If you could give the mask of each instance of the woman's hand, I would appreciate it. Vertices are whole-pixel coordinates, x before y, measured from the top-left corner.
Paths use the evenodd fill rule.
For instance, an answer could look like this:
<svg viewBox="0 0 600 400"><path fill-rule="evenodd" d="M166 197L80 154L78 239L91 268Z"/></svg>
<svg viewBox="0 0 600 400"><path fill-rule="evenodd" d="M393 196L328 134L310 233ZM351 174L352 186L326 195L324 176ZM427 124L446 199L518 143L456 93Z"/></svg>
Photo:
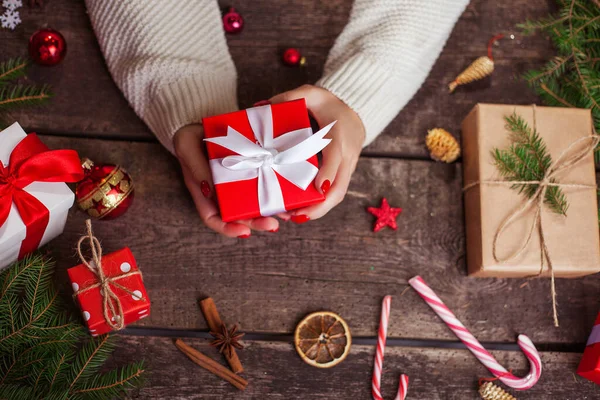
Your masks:
<svg viewBox="0 0 600 400"><path fill-rule="evenodd" d="M352 174L356 167L365 139L365 131L362 122L357 114L348 106L327 90L311 85L305 85L298 88L278 95L270 99L270 103L277 103L304 98L310 113L321 127L338 120L326 137L333 140L323 151L322 165L315 179L316 188L326 195L326 200L318 204L278 215L285 220L290 219L297 223L302 223L322 217L343 200L347 191Z"/></svg>
<svg viewBox="0 0 600 400"><path fill-rule="evenodd" d="M181 166L185 183L191 195L201 219L208 227L217 232L230 237L248 238L252 230L276 232L279 228L279 222L273 217L262 217L254 219L227 223L223 222L219 214L218 208L215 202L215 196L212 178L206 156L203 150L203 131L201 125L194 124L179 128L174 137L174 147Z"/></svg>

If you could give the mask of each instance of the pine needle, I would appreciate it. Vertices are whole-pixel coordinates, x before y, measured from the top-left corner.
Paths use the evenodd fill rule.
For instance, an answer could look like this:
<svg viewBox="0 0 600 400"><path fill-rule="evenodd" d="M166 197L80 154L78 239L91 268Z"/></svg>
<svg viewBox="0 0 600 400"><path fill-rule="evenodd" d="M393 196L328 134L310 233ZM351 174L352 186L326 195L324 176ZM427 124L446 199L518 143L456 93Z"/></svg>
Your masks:
<svg viewBox="0 0 600 400"><path fill-rule="evenodd" d="M496 166L503 177L509 181L541 181L552 164L552 159L543 140L537 131L531 129L523 118L515 113L505 118L506 128L510 135L512 143L507 149L494 149L492 153ZM568 204L565 194L559 186L549 186L546 190L544 202L553 212L566 216ZM516 184L511 187L530 199L540 187L536 184Z"/></svg>

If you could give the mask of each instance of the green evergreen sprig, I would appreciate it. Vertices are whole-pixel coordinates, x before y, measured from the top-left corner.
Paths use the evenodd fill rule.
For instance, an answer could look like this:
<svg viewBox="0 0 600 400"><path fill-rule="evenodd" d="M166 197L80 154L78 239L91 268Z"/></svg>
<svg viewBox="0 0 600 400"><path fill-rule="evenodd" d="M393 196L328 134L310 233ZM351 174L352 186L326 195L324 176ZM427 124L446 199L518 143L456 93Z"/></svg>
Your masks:
<svg viewBox="0 0 600 400"><path fill-rule="evenodd" d="M541 69L528 71L524 76L530 86L534 88L545 104L552 106L586 108L591 109L596 131L600 132L600 2L593 0L556 0L560 8L557 14L538 21L527 21L519 26L525 34L531 34L537 32L543 32L549 36L557 49L558 55L548 62ZM600 162L600 153L596 152L596 160Z"/></svg>
<svg viewBox="0 0 600 400"><path fill-rule="evenodd" d="M14 58L4 62L0 62L0 85L19 78L25 76L26 71L29 63L25 60L21 58Z"/></svg>
<svg viewBox="0 0 600 400"><path fill-rule="evenodd" d="M27 61L21 58L14 58L0 63L0 128L5 125L2 118L5 112L22 106L37 105L42 104L49 100L52 96L51 88L47 85L38 86L36 85L23 85L14 82L25 76L29 65Z"/></svg>
<svg viewBox="0 0 600 400"><path fill-rule="evenodd" d="M53 284L54 265L48 258L34 254L22 260L0 274L0 399L21 400L41 399L50 400L93 400L119 398L129 389L139 385L144 371L142 362L135 363L106 372L100 373L115 347L113 338L107 335L92 339L84 331L80 323L69 315Z"/></svg>
<svg viewBox="0 0 600 400"><path fill-rule="evenodd" d="M496 149L492 151L495 163L502 176L509 181L541 181L552 164L552 159L543 140L536 130L531 129L523 118L515 113L505 118L506 128L510 133L512 144L506 149ZM567 199L561 188L557 186L548 186L545 193L544 202L553 212L566 216L568 205ZM511 187L531 199L540 186L536 184L516 184ZM550 181L555 183L555 179Z"/></svg>

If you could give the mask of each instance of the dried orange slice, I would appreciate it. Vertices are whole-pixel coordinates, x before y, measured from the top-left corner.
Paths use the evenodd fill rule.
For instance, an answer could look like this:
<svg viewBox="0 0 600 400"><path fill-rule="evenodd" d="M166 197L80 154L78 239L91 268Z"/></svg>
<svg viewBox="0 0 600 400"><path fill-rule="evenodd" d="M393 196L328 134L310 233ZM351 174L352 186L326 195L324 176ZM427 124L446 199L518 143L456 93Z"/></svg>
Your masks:
<svg viewBox="0 0 600 400"><path fill-rule="evenodd" d="M300 322L296 328L294 339L296 350L304 361L310 365L320 368L329 368L338 364L344 360L350 351L351 343L351 334L348 326L344 320L338 315L334 313L324 311L312 313L307 316Z"/></svg>

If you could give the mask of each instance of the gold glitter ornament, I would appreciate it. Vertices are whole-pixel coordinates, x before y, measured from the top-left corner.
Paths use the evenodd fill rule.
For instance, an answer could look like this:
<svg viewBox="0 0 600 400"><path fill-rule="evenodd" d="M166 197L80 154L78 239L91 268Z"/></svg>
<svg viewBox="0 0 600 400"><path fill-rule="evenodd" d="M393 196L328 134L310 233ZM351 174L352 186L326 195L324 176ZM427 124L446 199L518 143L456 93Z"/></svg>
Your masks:
<svg viewBox="0 0 600 400"><path fill-rule="evenodd" d="M482 79L492 74L494 70L494 63L492 55L491 47L496 40L500 39L505 35L501 34L493 37L488 44L488 55L480 57L475 60L448 85L449 91L451 93L455 90L457 86L467 84L474 81Z"/></svg>
<svg viewBox="0 0 600 400"><path fill-rule="evenodd" d="M495 385L491 382L487 382L480 385L479 392L483 400L515 400L517 399L505 391L501 388Z"/></svg>
<svg viewBox="0 0 600 400"><path fill-rule="evenodd" d="M431 156L434 160L449 163L454 162L460 155L460 147L456 139L447 131L441 128L435 128L428 131L428 134L426 138L426 144Z"/></svg>
<svg viewBox="0 0 600 400"><path fill-rule="evenodd" d="M85 174L84 179L77 184L75 193L77 205L90 216L97 219L113 219L125 213L130 206L134 198L134 191L133 182L130 176L121 166L109 164L95 164L87 158L83 160L82 165Z"/></svg>

